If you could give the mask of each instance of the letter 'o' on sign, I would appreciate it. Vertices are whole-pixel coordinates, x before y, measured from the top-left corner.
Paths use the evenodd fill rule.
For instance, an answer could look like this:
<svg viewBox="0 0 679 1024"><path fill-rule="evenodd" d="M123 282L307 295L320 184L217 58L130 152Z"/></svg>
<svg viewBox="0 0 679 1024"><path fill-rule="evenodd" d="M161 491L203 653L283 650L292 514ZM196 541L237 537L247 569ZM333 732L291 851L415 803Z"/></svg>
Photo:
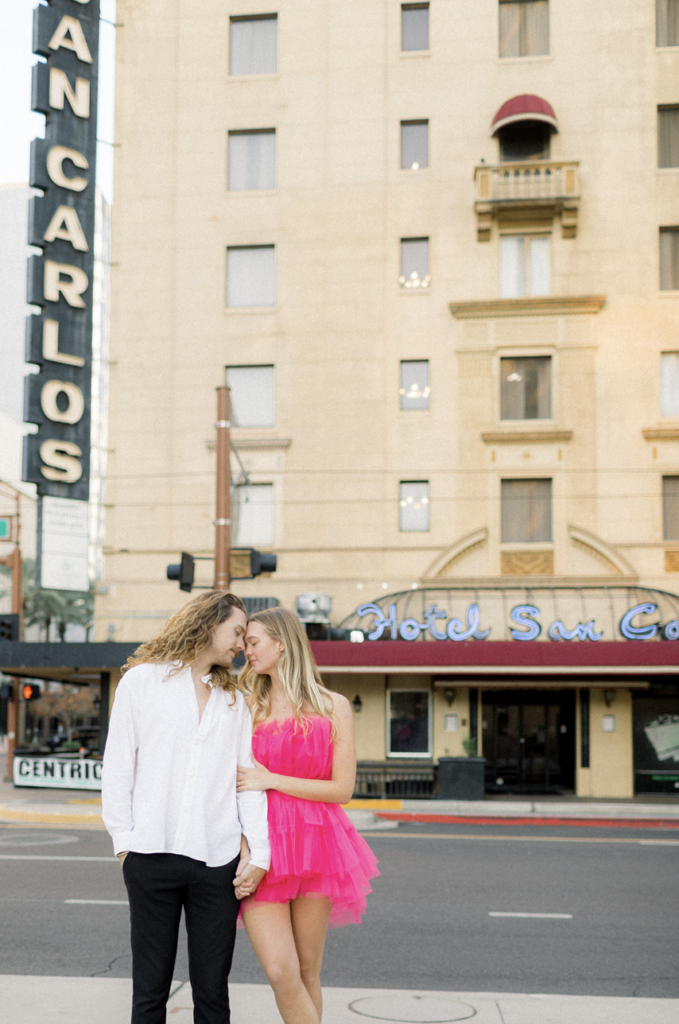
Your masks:
<svg viewBox="0 0 679 1024"><path fill-rule="evenodd" d="M40 456L44 464L41 468L41 473L46 479L62 483L75 483L81 478L83 470L79 458L83 454L81 449L76 443L51 439L44 442L40 448Z"/></svg>
<svg viewBox="0 0 679 1024"><path fill-rule="evenodd" d="M41 407L47 418L55 422L74 424L80 421L84 412L84 396L79 387L73 383L55 380L50 380L43 387L41 393ZM59 394L65 395L68 403L66 409L60 410L58 403Z"/></svg>

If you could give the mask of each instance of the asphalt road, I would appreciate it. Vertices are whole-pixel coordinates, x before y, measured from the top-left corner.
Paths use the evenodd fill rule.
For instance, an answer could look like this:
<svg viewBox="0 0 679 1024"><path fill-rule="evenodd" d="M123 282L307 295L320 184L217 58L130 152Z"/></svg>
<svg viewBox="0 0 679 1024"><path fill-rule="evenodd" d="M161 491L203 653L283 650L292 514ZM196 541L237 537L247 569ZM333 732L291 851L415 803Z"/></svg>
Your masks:
<svg viewBox="0 0 679 1024"><path fill-rule="evenodd" d="M402 824L395 830L367 836L384 872L375 884L364 924L329 932L323 983L334 986L626 996L679 997L679 913L679 830ZM31 827L0 827L0 974L130 977L127 910L125 903L71 903L67 900L126 901L119 864L112 860L74 859L112 856L110 842L105 832ZM235 981L261 983L265 980L244 933L239 934L232 977ZM185 944L182 938L175 977L188 979ZM514 917L507 914L556 914L564 917ZM33 860L25 857L70 858L57 860Z"/></svg>

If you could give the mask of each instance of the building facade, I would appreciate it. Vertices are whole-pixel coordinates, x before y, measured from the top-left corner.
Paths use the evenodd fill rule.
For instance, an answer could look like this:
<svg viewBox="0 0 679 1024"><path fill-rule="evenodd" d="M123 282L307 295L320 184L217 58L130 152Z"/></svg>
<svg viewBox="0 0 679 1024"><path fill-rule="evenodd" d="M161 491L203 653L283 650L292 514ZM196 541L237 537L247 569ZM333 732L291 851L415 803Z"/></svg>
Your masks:
<svg viewBox="0 0 679 1024"><path fill-rule="evenodd" d="M256 0L118 0L116 198L113 217L109 449L104 583L97 607L97 639L144 640L185 597L164 576L181 549L208 558L213 554L215 386L230 384L233 409L234 543L278 553L277 574L238 585L244 597L274 596L288 608L306 591L331 595L334 625L387 595L438 587L451 596L446 615L466 615L475 588L489 588L522 606L538 604L530 588L552 587L568 602L580 587L627 593L625 610L654 603L630 625L673 623L676 612L634 587L673 593L679 586L679 5L675 0L433 0L429 3L281 0L269 8ZM618 618L603 637L552 643L545 627L533 646L581 650L580 670L505 673L495 637L468 639L488 651L488 672L472 679L452 652L440 662L456 686L437 679L430 648L462 649L448 634L418 633L415 684L410 660L326 665L332 685L362 699L356 722L360 759L390 759L389 721L404 716L429 732L414 754L422 760L489 749L483 721L521 741L549 726L570 738L566 787L591 796L626 796L634 791L633 694L656 693L658 725L674 723L677 648L658 631L644 643L665 652L658 679L642 657L634 680L609 658L600 688L590 673L596 643L627 645ZM581 717L580 693L589 694L592 768L584 769L574 730ZM563 706L558 722L542 697L559 682ZM662 788L673 789L671 751ZM565 630L589 621L580 609ZM394 702L394 688L413 694Z"/></svg>

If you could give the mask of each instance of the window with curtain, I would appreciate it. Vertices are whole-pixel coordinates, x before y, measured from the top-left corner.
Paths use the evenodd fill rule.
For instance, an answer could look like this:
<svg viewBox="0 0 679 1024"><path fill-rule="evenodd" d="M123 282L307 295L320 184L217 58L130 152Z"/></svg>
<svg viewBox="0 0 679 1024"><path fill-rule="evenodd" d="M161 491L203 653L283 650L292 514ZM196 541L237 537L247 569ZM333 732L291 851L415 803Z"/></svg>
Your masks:
<svg viewBox="0 0 679 1024"><path fill-rule="evenodd" d="M273 427L275 423L275 374L273 365L258 366L226 366L226 383L230 389L231 409L231 419L233 427Z"/></svg>
<svg viewBox="0 0 679 1024"><path fill-rule="evenodd" d="M543 236L506 235L500 237L500 297L511 298L548 295L550 291L550 258L549 237Z"/></svg>
<svg viewBox="0 0 679 1024"><path fill-rule="evenodd" d="M552 541L552 516L551 511L552 483L551 479L502 479L501 484L501 542L536 543Z"/></svg>
<svg viewBox="0 0 679 1024"><path fill-rule="evenodd" d="M425 410L429 408L430 385L429 380L429 360L407 360L400 363L400 410Z"/></svg>
<svg viewBox="0 0 679 1024"><path fill-rule="evenodd" d="M424 690L388 690L387 695L389 724L388 755L402 757L431 757L430 726L430 708L431 692Z"/></svg>
<svg viewBox="0 0 679 1024"><path fill-rule="evenodd" d="M679 0L656 0L656 46L663 47L679 46Z"/></svg>
<svg viewBox="0 0 679 1024"><path fill-rule="evenodd" d="M548 0L499 0L500 57L519 57L549 54L549 23Z"/></svg>
<svg viewBox="0 0 679 1024"><path fill-rule="evenodd" d="M234 487L233 492L232 512L234 547L245 547L272 546L274 541L274 510L273 493L274 489L272 484L251 484Z"/></svg>
<svg viewBox="0 0 679 1024"><path fill-rule="evenodd" d="M664 476L662 480L663 520L663 536L665 540L679 540L679 476Z"/></svg>
<svg viewBox="0 0 679 1024"><path fill-rule="evenodd" d="M258 16L234 17L230 18L230 72L231 76L275 73L277 69L277 14L267 14Z"/></svg>
<svg viewBox="0 0 679 1024"><path fill-rule="evenodd" d="M264 130L232 131L228 132L228 190L233 191L268 190L276 188L276 136L274 128Z"/></svg>
<svg viewBox="0 0 679 1024"><path fill-rule="evenodd" d="M679 290L679 227L668 227L660 228L659 239L660 290Z"/></svg>
<svg viewBox="0 0 679 1024"><path fill-rule="evenodd" d="M401 169L416 170L428 167L428 133L429 123L426 119L417 121L401 121Z"/></svg>
<svg viewBox="0 0 679 1024"><path fill-rule="evenodd" d="M522 357L500 359L501 379L501 420L549 419L551 415L551 357Z"/></svg>
<svg viewBox="0 0 679 1024"><path fill-rule="evenodd" d="M658 107L658 168L674 168L679 167L679 106Z"/></svg>
<svg viewBox="0 0 679 1024"><path fill-rule="evenodd" d="M429 500L429 481L401 481L399 489L399 528L401 532L426 532L430 529Z"/></svg>
<svg viewBox="0 0 679 1024"><path fill-rule="evenodd" d="M666 352L661 354L661 416L679 417L679 352Z"/></svg>
<svg viewBox="0 0 679 1024"><path fill-rule="evenodd" d="M272 244L264 246L246 246L228 247L227 252L227 304L228 308L251 307L270 307L275 305L275 248Z"/></svg>
<svg viewBox="0 0 679 1024"><path fill-rule="evenodd" d="M429 262L429 238L416 238L414 239L401 239L401 270L399 281L402 288L409 289L426 289L430 285Z"/></svg>
<svg viewBox="0 0 679 1024"><path fill-rule="evenodd" d="M403 52L416 51L427 51L429 47L429 3L420 3L418 4L404 4L401 8L401 48Z"/></svg>

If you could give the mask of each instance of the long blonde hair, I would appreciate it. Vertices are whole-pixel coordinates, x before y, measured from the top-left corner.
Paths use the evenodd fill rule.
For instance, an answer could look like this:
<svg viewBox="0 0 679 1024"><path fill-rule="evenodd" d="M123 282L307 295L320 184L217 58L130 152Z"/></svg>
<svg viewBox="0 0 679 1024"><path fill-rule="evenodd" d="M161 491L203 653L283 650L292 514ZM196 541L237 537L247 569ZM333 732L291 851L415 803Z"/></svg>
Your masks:
<svg viewBox="0 0 679 1024"><path fill-rule="evenodd" d="M192 663L199 652L210 645L215 628L230 617L235 609L245 612L245 607L241 599L232 593L214 591L196 597L189 601L169 618L157 638L140 645L123 666L122 672L142 663L182 663L174 665L169 675L176 673L184 666ZM212 682L234 696L237 688L237 682L229 667L216 665L211 668Z"/></svg>
<svg viewBox="0 0 679 1024"><path fill-rule="evenodd" d="M277 665L278 675L285 695L291 706L296 723L304 729L308 728L307 714L315 714L330 718L333 724L333 737L336 731L332 708L332 698L324 686L304 629L299 619L293 613L281 608L258 611L249 618L249 623L258 622L263 626L269 636L283 645L283 651ZM249 697L254 726L268 718L271 712L271 678L267 675L260 675L248 664L241 677L241 687Z"/></svg>

